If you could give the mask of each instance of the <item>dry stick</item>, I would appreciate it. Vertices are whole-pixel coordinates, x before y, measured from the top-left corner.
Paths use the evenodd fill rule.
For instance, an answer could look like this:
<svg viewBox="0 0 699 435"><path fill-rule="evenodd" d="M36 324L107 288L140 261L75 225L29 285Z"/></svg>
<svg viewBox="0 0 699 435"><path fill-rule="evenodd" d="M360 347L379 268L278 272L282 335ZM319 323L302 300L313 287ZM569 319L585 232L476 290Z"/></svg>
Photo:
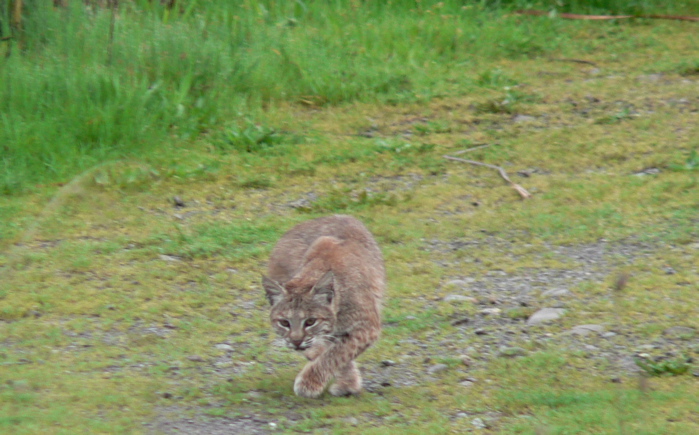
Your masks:
<svg viewBox="0 0 699 435"><path fill-rule="evenodd" d="M458 155L473 151L479 149L485 148L490 146L494 144L483 144L478 146L477 146L463 150L458 151L453 153L454 155Z"/></svg>
<svg viewBox="0 0 699 435"><path fill-rule="evenodd" d="M548 60L552 61L565 62L570 62L584 64L590 65L596 67L597 67L597 64L591 61L583 60L579 59L563 58L549 58Z"/></svg>
<svg viewBox="0 0 699 435"><path fill-rule="evenodd" d="M503 168L498 166L480 162L464 159L447 155L444 155L443 158L450 160L466 163L478 166L486 167L497 170L502 178L512 186L520 195L524 199L531 198L532 195L525 189L521 186L511 181L507 174Z"/></svg>
<svg viewBox="0 0 699 435"><path fill-rule="evenodd" d="M699 17L668 15L587 15L564 13L557 13L555 16L562 18L570 19L593 20L603 20L626 19L636 18L645 19L662 19L699 22ZM521 15L548 16L551 14L547 11L529 10L519 10L514 13Z"/></svg>

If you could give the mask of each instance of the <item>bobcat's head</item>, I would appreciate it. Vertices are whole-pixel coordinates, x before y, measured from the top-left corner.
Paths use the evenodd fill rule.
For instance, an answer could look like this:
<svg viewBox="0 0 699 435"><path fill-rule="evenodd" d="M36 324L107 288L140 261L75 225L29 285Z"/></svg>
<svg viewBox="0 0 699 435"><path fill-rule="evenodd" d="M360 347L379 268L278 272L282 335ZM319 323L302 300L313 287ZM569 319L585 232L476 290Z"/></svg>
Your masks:
<svg viewBox="0 0 699 435"><path fill-rule="evenodd" d="M291 281L283 285L263 275L263 285L268 299L272 307L270 317L275 332L283 338L292 349L300 351L307 349L313 345L319 340L332 340L331 335L334 329L336 318L333 302L335 296L334 287L334 278L332 272L327 272L322 278L312 285L301 284Z"/></svg>

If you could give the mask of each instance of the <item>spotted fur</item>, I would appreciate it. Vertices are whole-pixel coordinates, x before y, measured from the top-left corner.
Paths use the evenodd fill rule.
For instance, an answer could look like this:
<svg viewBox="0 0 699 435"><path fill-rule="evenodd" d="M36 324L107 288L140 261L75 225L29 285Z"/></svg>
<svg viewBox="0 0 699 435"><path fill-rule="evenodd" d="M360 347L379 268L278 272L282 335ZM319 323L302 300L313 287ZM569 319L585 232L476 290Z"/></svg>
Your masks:
<svg viewBox="0 0 699 435"><path fill-rule="evenodd" d="M296 395L313 398L320 396L330 381L335 378L329 392L337 396L355 394L361 391L362 380L354 360L379 338L381 327L381 305L385 287L385 269L380 249L371 234L361 222L349 216L336 215L308 221L293 228L282 237L271 254L267 276L263 276L263 286L271 306L270 319L274 330L292 349L303 352L310 361L296 377L294 388Z"/></svg>

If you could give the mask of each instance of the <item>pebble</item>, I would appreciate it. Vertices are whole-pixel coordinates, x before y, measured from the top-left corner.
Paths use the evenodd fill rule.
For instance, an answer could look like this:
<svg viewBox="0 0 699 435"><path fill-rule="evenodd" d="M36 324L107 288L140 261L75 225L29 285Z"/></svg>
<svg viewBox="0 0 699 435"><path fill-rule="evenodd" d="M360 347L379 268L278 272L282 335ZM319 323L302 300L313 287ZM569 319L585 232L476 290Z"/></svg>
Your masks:
<svg viewBox="0 0 699 435"><path fill-rule="evenodd" d="M465 418L469 416L467 413L463 412L459 412L456 414L456 418Z"/></svg>
<svg viewBox="0 0 699 435"><path fill-rule="evenodd" d="M617 335L616 333L609 331L611 332L606 332L602 334L602 337L605 338L609 338L613 337Z"/></svg>
<svg viewBox="0 0 699 435"><path fill-rule="evenodd" d="M462 386L466 387L470 387L475 383L467 380L459 383Z"/></svg>
<svg viewBox="0 0 699 435"><path fill-rule="evenodd" d="M173 256L161 254L159 257L161 260L169 262L179 262L182 261L178 258Z"/></svg>
<svg viewBox="0 0 699 435"><path fill-rule="evenodd" d="M359 424L359 420L357 418L353 417L348 417L344 419L345 422L351 425L355 426Z"/></svg>
<svg viewBox="0 0 699 435"><path fill-rule="evenodd" d="M473 360L470 356L466 355L460 355L459 358L461 361L463 365L468 366L472 365L473 361Z"/></svg>
<svg viewBox="0 0 699 435"><path fill-rule="evenodd" d="M600 325L594 324L588 324L584 325L579 325L574 327L565 333L567 334L584 336L595 333L600 334L604 331L604 327Z"/></svg>
<svg viewBox="0 0 699 435"><path fill-rule="evenodd" d="M480 311L479 312L480 314L485 315L497 315L501 314L502 310L498 308L487 308Z"/></svg>
<svg viewBox="0 0 699 435"><path fill-rule="evenodd" d="M526 115L516 115L513 119L514 122L517 123L530 122L536 120L536 118L532 116Z"/></svg>
<svg viewBox="0 0 699 435"><path fill-rule="evenodd" d="M233 347L227 344L216 344L215 347L216 348L220 350L227 351L232 351L234 350Z"/></svg>
<svg viewBox="0 0 699 435"><path fill-rule="evenodd" d="M204 358L198 355L190 355L192 356L188 356L187 359L194 362L204 362Z"/></svg>
<svg viewBox="0 0 699 435"><path fill-rule="evenodd" d="M543 308L533 314L527 321L527 325L535 325L558 319L563 316L566 310L559 308Z"/></svg>
<svg viewBox="0 0 699 435"><path fill-rule="evenodd" d="M382 362L381 360L381 365L385 367L394 366L396 363L394 361L390 360L383 360Z"/></svg>
<svg viewBox="0 0 699 435"><path fill-rule="evenodd" d="M472 425L478 429L483 429L487 428L487 426L483 419L479 418L476 418L471 421Z"/></svg>
<svg viewBox="0 0 699 435"><path fill-rule="evenodd" d="M430 374L435 374L444 371L448 369L448 366L445 364L436 364L428 368L427 372Z"/></svg>

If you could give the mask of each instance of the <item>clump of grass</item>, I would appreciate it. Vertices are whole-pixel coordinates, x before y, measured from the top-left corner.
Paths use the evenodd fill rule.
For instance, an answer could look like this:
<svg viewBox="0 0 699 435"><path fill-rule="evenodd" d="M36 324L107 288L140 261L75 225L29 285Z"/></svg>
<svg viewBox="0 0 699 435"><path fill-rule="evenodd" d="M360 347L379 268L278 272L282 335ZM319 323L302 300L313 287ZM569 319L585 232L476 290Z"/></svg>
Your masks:
<svg viewBox="0 0 699 435"><path fill-rule="evenodd" d="M663 359L656 361L645 360L641 358L636 358L635 361L636 365L642 369L647 374L651 376L678 376L688 373L691 367L691 358L684 356L679 358L667 359Z"/></svg>
<svg viewBox="0 0 699 435"><path fill-rule="evenodd" d="M669 166L671 170L678 171L699 171L699 153L696 149L691 151L684 164L670 164Z"/></svg>
<svg viewBox="0 0 699 435"><path fill-rule="evenodd" d="M297 208L300 212L321 213L332 213L339 212L356 211L379 205L392 207L403 201L407 200L407 198L401 198L394 194L377 192L370 192L364 189L358 193L354 193L349 189L337 189L330 192L325 196L314 202L310 206Z"/></svg>

